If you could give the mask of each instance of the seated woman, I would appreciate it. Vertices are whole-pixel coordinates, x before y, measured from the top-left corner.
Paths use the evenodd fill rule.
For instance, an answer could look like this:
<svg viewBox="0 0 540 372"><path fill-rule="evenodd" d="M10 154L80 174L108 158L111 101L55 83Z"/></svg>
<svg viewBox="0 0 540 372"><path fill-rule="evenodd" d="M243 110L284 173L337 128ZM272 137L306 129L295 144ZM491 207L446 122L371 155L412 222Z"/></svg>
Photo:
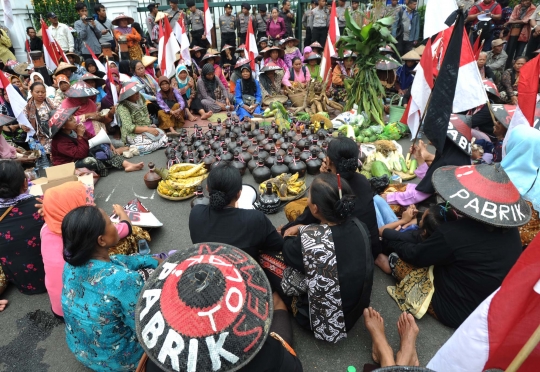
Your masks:
<svg viewBox="0 0 540 372"><path fill-rule="evenodd" d="M28 86L25 86L19 77L15 75L11 75L9 79L9 80L13 86L17 87L17 88L20 92L20 93L23 98L28 96L29 93Z"/></svg>
<svg viewBox="0 0 540 372"><path fill-rule="evenodd" d="M219 64L220 60L220 56L218 55L211 54L207 53L201 60L202 65L208 64L212 65L214 69L215 75L221 82L224 86L228 86L227 79L226 79L222 69Z"/></svg>
<svg viewBox="0 0 540 372"><path fill-rule="evenodd" d="M263 55L264 59L264 64L265 66L272 63L280 67L282 69L276 71L276 74L280 81L281 81L283 77L284 71L288 69L287 65L283 59L285 53L284 50L276 46L272 46L274 47L267 48Z"/></svg>
<svg viewBox="0 0 540 372"><path fill-rule="evenodd" d="M197 93L200 97L205 113L212 115L215 112L219 112L225 110L231 106L231 101L233 97L228 91L223 84L215 75L214 67L209 62L202 67L202 74L197 83Z"/></svg>
<svg viewBox="0 0 540 372"><path fill-rule="evenodd" d="M112 167L125 170L127 172L141 170L144 166L143 162L135 164L129 162L115 152L110 145L99 145L89 148L89 140L93 137L86 130L82 123L77 123L74 114L77 109L75 108L68 109L60 108L55 113L49 123L52 140L51 147L51 153L54 166L74 162L77 168L86 168L96 171L99 175L104 177L108 175L108 169Z"/></svg>
<svg viewBox="0 0 540 372"><path fill-rule="evenodd" d="M350 51L345 51L344 53L342 62L337 61L337 65L333 68L332 77L332 95L335 101L342 103L346 101L347 97L347 93L344 84L344 80L348 78L352 78L355 72L354 67L354 62L357 55Z"/></svg>
<svg viewBox="0 0 540 372"><path fill-rule="evenodd" d="M43 214L45 222L41 230L42 250L43 261L45 272L45 283L51 304L53 314L62 319L63 313L61 304L62 284L62 276L65 263L63 256L63 247L61 226L64 218L68 213L78 207L94 205L93 189L78 181L72 181L46 190L43 200ZM121 222L115 224L120 240L118 244L109 250L109 255L116 254L132 254L137 252L136 244L126 244L129 234L147 234L141 228L132 226L128 217L122 207L118 205L113 205L113 212L118 215Z"/></svg>
<svg viewBox="0 0 540 372"><path fill-rule="evenodd" d="M60 74L55 77L56 86L57 84L58 88L57 90L56 88L55 95L53 101L54 102L56 106L60 106L63 100L66 98L65 93L69 90L71 86L69 80L65 75L61 74Z"/></svg>
<svg viewBox="0 0 540 372"><path fill-rule="evenodd" d="M303 57L304 61L306 60L309 55L309 54L313 52L311 47L307 46L303 49Z"/></svg>
<svg viewBox="0 0 540 372"><path fill-rule="evenodd" d="M106 93L103 88L105 84L105 80L97 76L90 73L86 73L88 74L83 75L80 80L83 81L91 87L97 90L98 94L94 97L96 97L95 102L96 104L100 105L102 100L106 95Z"/></svg>
<svg viewBox="0 0 540 372"><path fill-rule="evenodd" d="M289 69L293 67L293 61L297 58L301 59L301 63L303 63L304 58L301 52L298 48L299 40L295 38L291 37L287 37L284 41L284 50L285 54L283 58L286 65Z"/></svg>
<svg viewBox="0 0 540 372"><path fill-rule="evenodd" d="M196 45L190 49L190 53L192 60L192 65L190 68L190 74L194 79L195 77L194 75L200 76L202 67L204 63L202 61L202 57L203 59L205 49Z"/></svg>
<svg viewBox="0 0 540 372"><path fill-rule="evenodd" d="M257 260L260 251L273 251L277 252L282 249L283 239L276 230L266 215L260 211L236 208L236 204L241 195L242 187L242 177L237 169L229 164L226 164L212 169L207 180L207 187L210 199L210 205L196 205L192 208L189 218L189 227L191 239L194 244L205 242L218 242L228 244L243 250ZM231 231L236 232L231 235Z"/></svg>
<svg viewBox="0 0 540 372"><path fill-rule="evenodd" d="M244 118L252 118L254 114L261 114L262 97L261 90L259 83L253 78L251 69L248 64L241 67L241 72L242 78L237 81L235 90L236 112L240 120L244 120Z"/></svg>
<svg viewBox="0 0 540 372"><path fill-rule="evenodd" d="M113 81L112 82L107 79L105 82L105 86L104 90L105 94L101 101L101 109L111 109L114 105L114 101L111 88L111 84L114 84L116 88L116 95L121 89L121 83L119 79L119 73L117 69L111 68L111 72L113 77Z"/></svg>
<svg viewBox="0 0 540 372"><path fill-rule="evenodd" d="M51 86L47 86L44 82L43 76L38 72L34 72L30 74L29 83L28 85L31 86L33 83L38 82L43 83L46 89L46 98L53 100L55 97L56 92L55 88ZM29 100L32 96L30 90L28 93L28 98Z"/></svg>
<svg viewBox="0 0 540 372"><path fill-rule="evenodd" d="M358 147L354 141L348 138L342 137L338 137L331 141L328 147L327 155L321 167L321 173L327 173L340 174L341 178L346 180L350 186L355 197L354 202L354 209L351 214L366 225L371 236L371 251L374 259L377 259L376 264L381 251L380 241L376 238L378 235L378 229L376 213L371 185L367 179L361 174L357 172L359 151ZM299 225L306 225L319 222L306 205L307 200L301 200L290 203L285 207L285 214L290 222L281 228L281 232L284 236L297 235Z"/></svg>
<svg viewBox="0 0 540 372"><path fill-rule="evenodd" d="M250 63L249 59L243 58L239 59L238 59L236 64L232 70L229 82L230 92L233 94L235 94L236 85L237 81L241 79L242 77L241 68L245 65L249 65Z"/></svg>
<svg viewBox="0 0 540 372"><path fill-rule="evenodd" d="M156 115L160 109L156 96L159 89L159 85L153 77L146 73L145 67L140 60L130 60L130 68L133 75L130 81L138 83L142 85L144 89L140 93L146 102L146 104L148 111L151 115Z"/></svg>
<svg viewBox="0 0 540 372"><path fill-rule="evenodd" d="M99 111L95 101L98 94L98 90L90 86L83 81L79 81L71 86L71 87L65 94L67 98L62 103L59 107L66 109L77 108L74 114L77 123L83 123L87 132L92 136L96 135L107 124L111 123L114 118L115 109L111 109L106 115L102 115Z"/></svg>
<svg viewBox="0 0 540 372"><path fill-rule="evenodd" d="M195 91L195 83L193 78L189 76L188 68L183 64L179 64L176 70L176 77L174 81L171 81L171 86L176 81L176 86L185 102L185 117L190 121L195 121L197 118L192 113L192 112L200 114L203 120L209 117L204 111L204 109Z"/></svg>
<svg viewBox="0 0 540 372"><path fill-rule="evenodd" d="M517 125L510 133L505 149L506 153L501 163L502 168L503 168L512 182L529 205L532 211L532 217L530 222L526 225L519 227L523 247L526 247L534 238L540 230L540 181L538 171L540 168L540 156L538 144L540 141L540 133L537 129L524 125Z"/></svg>
<svg viewBox="0 0 540 372"><path fill-rule="evenodd" d="M292 61L292 67L288 68L285 73L282 80L282 84L287 87L291 87L293 82L301 83L304 88L311 79L311 75L307 67L302 65L302 60L296 56Z"/></svg>
<svg viewBox="0 0 540 372"><path fill-rule="evenodd" d="M179 91L171 86L170 81L166 76L161 76L159 79L160 90L157 94L157 101L161 109L158 113L158 117L159 127L166 132L167 130L171 133L179 133L174 129L181 129L184 125L184 113L185 103Z"/></svg>
<svg viewBox="0 0 540 372"><path fill-rule="evenodd" d="M82 76L76 73L77 69L76 67L68 63L62 62L60 62L60 63L55 71L54 76L57 76L61 74L66 76L69 80L71 85L72 84L78 81L81 77Z"/></svg>
<svg viewBox="0 0 540 372"><path fill-rule="evenodd" d="M149 256L131 256L117 255L110 257L108 250L119 242L119 234L106 212L94 206L83 206L70 211L63 220L61 230L64 248L64 258L67 263L64 268L61 303L66 325L66 341L69 348L78 360L88 368L103 371L133 371L144 352L137 341L135 327L135 306L144 284L143 277L136 271L140 269L155 269L161 261Z"/></svg>
<svg viewBox="0 0 540 372"><path fill-rule="evenodd" d="M373 279L373 264L368 231L364 224L355 218L349 218L355 208L355 195L346 180L341 180L341 194L336 174L322 173L315 177L310 187L308 202L308 207L314 218L321 222L298 227L296 236L289 236L284 239L283 254L286 265L303 273L308 281L316 283L314 288L310 288L309 293L332 293L332 295L312 296L304 292L293 304L293 313L299 325L307 329L315 329L316 338L335 343L346 335L369 305ZM324 236L320 244L309 244L318 236ZM286 274L283 281L287 281ZM325 268L319 271L320 266Z"/></svg>
<svg viewBox="0 0 540 372"><path fill-rule="evenodd" d="M237 49L236 47L235 54L237 54L237 59L241 59L246 58L246 48L244 43L243 43L239 45Z"/></svg>
<svg viewBox="0 0 540 372"><path fill-rule="evenodd" d="M48 122L50 119L52 111L57 108L57 104L46 96L46 88L44 84L39 82L36 82L31 85L30 90L32 97L27 103L24 109L24 114L25 114L36 133L35 136L37 141L39 141L48 154L50 151L50 136L48 128ZM31 130L26 126L22 125L21 127L25 132L29 132Z"/></svg>
<svg viewBox="0 0 540 372"><path fill-rule="evenodd" d="M527 61L527 57L519 57L513 62L513 67L504 71L501 78L501 86L499 90L502 100L506 103L517 105L518 103L518 83L520 74L520 70Z"/></svg>
<svg viewBox="0 0 540 372"><path fill-rule="evenodd" d="M28 183L23 168L20 163L13 160L5 160L0 162L0 214L1 218L0 229L0 238L2 242L0 252L0 294L2 294L9 283L14 284L21 293L29 295L42 293L46 291L44 279L45 275L42 258L40 232L44 222L36 207L36 197L28 193ZM0 300L0 310L6 303Z"/></svg>
<svg viewBox="0 0 540 372"><path fill-rule="evenodd" d="M141 61L142 63L145 67L145 73L151 76L155 79L156 79L160 78L156 74L156 69L155 71L154 65L156 62L158 58L157 57L149 56L146 55L142 57Z"/></svg>
<svg viewBox="0 0 540 372"><path fill-rule="evenodd" d="M237 59L236 57L232 52L233 46L227 44L225 45L224 45L221 51L221 61L220 63L223 70L223 73L227 81L230 77L230 73L231 75L232 70L236 64Z"/></svg>
<svg viewBox="0 0 540 372"><path fill-rule="evenodd" d="M314 53L321 55L322 55L323 51L323 47L322 46L319 42L316 41L309 45Z"/></svg>
<svg viewBox="0 0 540 372"><path fill-rule="evenodd" d="M412 85L414 78L414 70L421 58L416 51L412 50L401 57L403 62L404 60L404 65L398 67L396 72L397 76L396 82L394 87L398 92L399 95L404 96L410 89Z"/></svg>
<svg viewBox="0 0 540 372"><path fill-rule="evenodd" d="M140 44L142 36L134 27L128 26L134 23L134 19L130 17L123 14L119 14L111 23L116 26L113 31L116 42L118 43L121 38L124 38L127 42L129 57L130 60L139 60L142 58L143 54Z"/></svg>
<svg viewBox="0 0 540 372"><path fill-rule="evenodd" d="M143 88L139 83L131 82L123 86L119 94L119 102L117 112L121 127L121 138L124 144L136 146L140 154L148 154L161 148L166 147L168 139L164 132L160 129L155 127L152 123L149 116L148 110L139 92Z"/></svg>
<svg viewBox="0 0 540 372"><path fill-rule="evenodd" d="M436 190L443 199L448 201L436 213L441 213L446 222L438 226L431 236L421 242L415 243L394 240L387 243L394 252L388 260L393 275L401 282L398 286L405 290L389 292L399 303L401 311L411 311L419 319L426 311L447 326L457 328L484 299L497 289L522 252L522 247L518 227L530 219L530 211L518 193L518 201L508 201L507 196L518 192L503 171L489 165L439 168L433 175L432 180ZM494 182L500 187L482 188L487 191L481 195L486 200L498 200L497 208L508 207L518 205L521 212L515 216L498 214L487 217L481 205L478 209L470 208L471 203L480 197L473 186L489 183ZM475 183L467 183L460 179L465 173L475 178ZM423 282L421 291L417 291L419 284ZM430 211L422 218L430 218ZM456 214L464 216L456 220Z"/></svg>
<svg viewBox="0 0 540 372"><path fill-rule="evenodd" d="M77 68L75 72L77 75L82 76L87 73L87 71L85 67L80 64L81 60L81 57L75 53L71 52L65 53L65 54L68 59L67 63L68 62Z"/></svg>
<svg viewBox="0 0 540 372"><path fill-rule="evenodd" d="M101 78L105 78L106 77L106 73L102 71L99 70L96 63L92 58L89 58L85 60L85 67L87 72Z"/></svg>
<svg viewBox="0 0 540 372"><path fill-rule="evenodd" d="M259 77L263 100L263 105L268 106L274 101L278 101L283 103L288 100L281 87L282 83L282 79L278 77L283 74L278 74L278 72L283 72L282 68L277 65L273 63L266 64L261 70L261 73Z"/></svg>
<svg viewBox="0 0 540 372"><path fill-rule="evenodd" d="M320 64L322 57L319 55L315 53L310 53L306 59L305 58L306 63L305 67L306 66L310 74L311 78L316 80L317 81L322 81L322 77L320 75Z"/></svg>

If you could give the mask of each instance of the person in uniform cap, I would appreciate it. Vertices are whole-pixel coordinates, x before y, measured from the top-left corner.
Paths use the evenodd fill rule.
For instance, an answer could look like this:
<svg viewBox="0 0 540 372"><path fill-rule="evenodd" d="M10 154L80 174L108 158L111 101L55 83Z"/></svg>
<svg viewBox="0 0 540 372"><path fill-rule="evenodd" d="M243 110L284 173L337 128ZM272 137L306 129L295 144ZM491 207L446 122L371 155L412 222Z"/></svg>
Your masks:
<svg viewBox="0 0 540 372"><path fill-rule="evenodd" d="M294 33L293 32L293 28L292 26L295 21L295 17L293 12L290 10L291 4L290 0L283 0L283 6L281 11L279 12L279 16L284 19L284 20L286 27L287 32L285 36L286 37L293 37Z"/></svg>
<svg viewBox="0 0 540 372"><path fill-rule="evenodd" d="M180 16L186 17L183 11L178 7L178 0L170 0L168 4L172 7L165 12L168 14L170 24L172 25L171 27L177 23Z"/></svg>
<svg viewBox="0 0 540 372"><path fill-rule="evenodd" d="M248 22L250 21L252 22L253 30L257 30L256 29L255 19L251 16L249 12L251 8L248 2L243 2L241 7L242 9L241 13L236 17L236 25L238 32L239 44L244 44L246 41L246 36L248 28Z"/></svg>
<svg viewBox="0 0 540 372"><path fill-rule="evenodd" d="M255 19L257 27L256 31L257 33L257 39L260 43L260 40L264 37L266 37L266 33L267 23L269 19L269 15L267 13L267 6L263 4L259 5L258 9L259 11L257 15L256 13Z"/></svg>
<svg viewBox="0 0 540 372"><path fill-rule="evenodd" d="M159 10L158 9L159 4L155 3L150 3L147 7L149 13L146 19L147 32L149 36L150 35L156 24L156 16ZM150 38L150 44L153 45L151 36L147 40L147 42Z"/></svg>
<svg viewBox="0 0 540 372"><path fill-rule="evenodd" d="M340 35L344 35L345 27L346 26L345 15L346 8L345 4L345 0L338 0L338 3L336 9L336 13L338 22L338 26L340 33Z"/></svg>
<svg viewBox="0 0 540 372"><path fill-rule="evenodd" d="M229 45L236 49L236 16L232 14L232 6L230 3L226 3L224 7L225 9L225 13L219 17L219 26L221 30L221 46L222 50L225 45Z"/></svg>
<svg viewBox="0 0 540 372"><path fill-rule="evenodd" d="M329 11L325 6L326 4L326 0L318 0L318 7L314 8L311 12L310 20L307 22L312 26L311 32L312 42L317 42L324 48L326 41L328 30L330 18Z"/></svg>
<svg viewBox="0 0 540 372"><path fill-rule="evenodd" d="M349 13L352 19L360 26L363 24L362 17L363 19L363 14L360 9L359 6L359 0L352 0L351 3L351 8L349 9Z"/></svg>
<svg viewBox="0 0 540 372"><path fill-rule="evenodd" d="M303 45L308 46L312 41L311 31L312 25L308 22L311 20L312 10L316 8L319 1L315 0L311 0L310 7L310 9L305 12L304 13L302 19L302 24L306 31L306 34Z"/></svg>
<svg viewBox="0 0 540 372"><path fill-rule="evenodd" d="M195 45L199 46L203 48L208 48L209 44L204 33L204 14L201 10L197 9L193 0L189 0L186 4L189 9L191 13L188 17L187 22L188 25L191 25L191 34L192 38L191 47Z"/></svg>

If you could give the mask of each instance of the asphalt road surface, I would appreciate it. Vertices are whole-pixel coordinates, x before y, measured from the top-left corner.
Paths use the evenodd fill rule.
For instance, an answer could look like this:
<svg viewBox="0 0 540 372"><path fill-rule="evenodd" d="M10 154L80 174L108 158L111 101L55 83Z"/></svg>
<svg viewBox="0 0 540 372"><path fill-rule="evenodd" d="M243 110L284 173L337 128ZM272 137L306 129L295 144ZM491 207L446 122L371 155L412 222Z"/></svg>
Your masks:
<svg viewBox="0 0 540 372"><path fill-rule="evenodd" d="M21 294L10 285L2 298L8 299L10 303L6 310L0 313L0 371L35 372L45 371L58 372L90 371L78 362L67 347L65 340L64 325L56 320L51 314L49 300L47 294L27 296ZM114 170L108 177L100 179L95 190L97 205L108 212L112 212L112 204L124 205L130 200L137 197L165 225L150 232L153 241L149 243L153 254L189 246L191 242L188 226L188 218L190 211L190 201L174 202L163 199L153 190L147 189L142 179L148 167L143 171L130 173ZM348 366L355 366L357 371L362 371L364 363L372 363L371 352L371 340L361 318L349 333L347 339L335 345L315 340L311 334L297 327L293 320L294 334L294 347L304 366L304 371L336 372L347 371ZM375 267L375 272L371 304L384 318L387 338L395 353L399 348L399 336L396 325L400 312L394 301L388 294L386 288L396 283L394 279ZM417 342L418 354L421 366L425 366L431 358L452 334L453 330L442 325L427 314L423 319L417 321L420 331ZM135 161L154 162L159 167L165 166L165 153L161 150L152 154L131 159ZM284 213L280 213L268 216L274 225L278 226L287 222ZM243 182L256 185L248 170ZM409 147L409 140L399 141L405 149Z"/></svg>

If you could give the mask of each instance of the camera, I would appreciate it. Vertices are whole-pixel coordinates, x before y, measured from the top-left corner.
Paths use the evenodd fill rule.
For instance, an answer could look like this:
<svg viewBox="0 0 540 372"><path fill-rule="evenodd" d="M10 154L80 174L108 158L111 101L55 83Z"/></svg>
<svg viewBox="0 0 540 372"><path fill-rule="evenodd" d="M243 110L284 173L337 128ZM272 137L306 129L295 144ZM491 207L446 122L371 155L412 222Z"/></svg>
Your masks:
<svg viewBox="0 0 540 372"><path fill-rule="evenodd" d="M84 20L88 22L94 20L94 18L92 17L86 17Z"/></svg>

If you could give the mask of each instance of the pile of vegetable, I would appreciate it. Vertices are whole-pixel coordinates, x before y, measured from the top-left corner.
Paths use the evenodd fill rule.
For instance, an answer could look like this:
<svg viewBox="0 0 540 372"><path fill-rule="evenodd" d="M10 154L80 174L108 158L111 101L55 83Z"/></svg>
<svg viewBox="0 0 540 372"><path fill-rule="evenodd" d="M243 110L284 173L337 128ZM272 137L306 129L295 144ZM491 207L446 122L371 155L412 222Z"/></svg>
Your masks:
<svg viewBox="0 0 540 372"><path fill-rule="evenodd" d="M264 111L263 116L265 118L273 116L276 123L280 131L284 129L289 130L290 126L289 115L287 111L284 107L282 103L276 101L271 103L269 107Z"/></svg>
<svg viewBox="0 0 540 372"><path fill-rule="evenodd" d="M401 148L396 146L396 142L383 140L381 141L377 141L374 143L376 150L368 154L360 172L362 174L367 178L376 177L381 177L386 174L390 179L393 172L400 176L404 180L415 178L415 171L417 167L417 162L415 159L406 161L401 152Z"/></svg>

